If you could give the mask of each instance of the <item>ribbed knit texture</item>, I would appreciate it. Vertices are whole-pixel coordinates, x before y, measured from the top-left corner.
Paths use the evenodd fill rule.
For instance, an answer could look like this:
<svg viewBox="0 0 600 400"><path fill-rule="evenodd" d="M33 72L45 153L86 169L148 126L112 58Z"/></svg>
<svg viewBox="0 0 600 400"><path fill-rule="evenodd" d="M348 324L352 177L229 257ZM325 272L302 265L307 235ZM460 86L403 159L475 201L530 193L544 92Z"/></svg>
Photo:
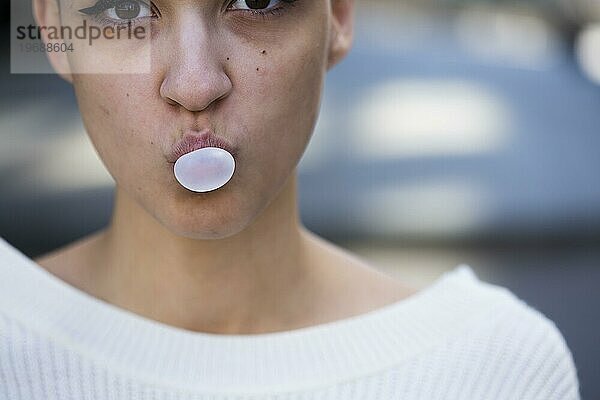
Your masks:
<svg viewBox="0 0 600 400"><path fill-rule="evenodd" d="M49 273L0 238L0 400L244 400L248 399L297 400L527 399L560 400L579 399L577 375L571 354L556 326L539 312L528 306L505 289L479 281L467 265L461 265L411 297L361 315L315 326L283 332L249 335L221 335L186 331L139 316L86 294Z"/></svg>

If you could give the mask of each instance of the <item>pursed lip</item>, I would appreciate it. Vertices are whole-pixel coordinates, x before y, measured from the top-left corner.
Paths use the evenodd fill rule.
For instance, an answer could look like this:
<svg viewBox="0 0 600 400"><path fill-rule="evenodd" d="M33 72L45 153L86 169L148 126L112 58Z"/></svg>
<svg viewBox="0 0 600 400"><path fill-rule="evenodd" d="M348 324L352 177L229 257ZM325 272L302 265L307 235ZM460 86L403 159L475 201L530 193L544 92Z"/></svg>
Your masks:
<svg viewBox="0 0 600 400"><path fill-rule="evenodd" d="M227 151L235 157L237 154L237 148L227 140L214 134L209 130L205 130L201 132L186 133L183 137L173 144L171 150L167 156L167 161L170 163L174 163L183 155L202 148L209 147L216 147L221 148Z"/></svg>

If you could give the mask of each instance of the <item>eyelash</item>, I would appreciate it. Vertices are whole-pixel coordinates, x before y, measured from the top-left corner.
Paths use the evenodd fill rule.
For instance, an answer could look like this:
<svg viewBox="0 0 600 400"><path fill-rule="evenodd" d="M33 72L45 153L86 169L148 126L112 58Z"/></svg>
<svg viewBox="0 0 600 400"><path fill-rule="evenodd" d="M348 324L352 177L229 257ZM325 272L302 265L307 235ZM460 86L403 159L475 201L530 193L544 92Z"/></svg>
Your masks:
<svg viewBox="0 0 600 400"><path fill-rule="evenodd" d="M102 17L100 16L106 11L116 7L117 3L117 0L98 0L93 6L79 10L82 14L90 15L95 21L103 26L116 27L129 25L133 27L137 25L147 17L135 18L128 20L124 20L120 22L110 18ZM152 2L148 3L140 0L132 0L149 8L152 14L151 18L157 18L160 14L156 6Z"/></svg>
<svg viewBox="0 0 600 400"><path fill-rule="evenodd" d="M285 4L273 9L266 10L262 11L258 9L252 9L248 10L242 9L235 9L231 11L238 12L242 12L247 14L251 14L254 18L267 19L274 16L280 15L287 11L288 8L294 6L297 0L280 0ZM236 0L232 0L229 5L231 6Z"/></svg>
<svg viewBox="0 0 600 400"><path fill-rule="evenodd" d="M95 21L103 26L111 26L115 27L131 25L132 27L138 24L147 17L137 18L120 22L106 17L102 18L101 14L115 7L117 2L116 0L100 0L93 6L79 10L82 13L93 17ZM232 9L229 11L239 13L248 14L250 18L265 20L271 18L284 14L288 8L295 6L296 0L281 0L283 4L278 7L262 11L259 9ZM152 19L160 17L160 13L157 8L152 2L148 3L140 0L134 0L150 8L152 15ZM235 3L236 0L230 0L228 8Z"/></svg>

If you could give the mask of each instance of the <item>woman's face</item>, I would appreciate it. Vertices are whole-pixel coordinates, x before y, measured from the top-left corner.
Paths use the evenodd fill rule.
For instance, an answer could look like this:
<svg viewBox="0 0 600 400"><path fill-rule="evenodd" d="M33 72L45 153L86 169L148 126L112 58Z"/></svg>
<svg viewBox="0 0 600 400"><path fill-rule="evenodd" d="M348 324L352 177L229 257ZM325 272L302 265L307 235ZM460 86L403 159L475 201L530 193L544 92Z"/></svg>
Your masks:
<svg viewBox="0 0 600 400"><path fill-rule="evenodd" d="M118 1L119 11L112 7L93 17L77 10L95 6L96 0L73 0L61 12L64 20L80 24L83 18L101 27L111 23L120 15L130 18L139 10L135 24L147 28L146 40L111 40L102 37L84 51L69 54L69 64L83 71L88 63L123 63L123 74L71 74L72 80L86 129L100 157L120 188L125 191L162 224L177 234L195 238L222 238L236 233L248 226L279 192L297 164L311 136L318 113L324 75L331 62L331 46L333 38L332 0L155 0L151 8L136 0ZM194 134L206 129L227 140L237 148L235 173L226 185L212 192L194 193L180 186L174 178L173 164L168 162L168 155L174 143L186 133ZM126 73L147 68L147 73Z"/></svg>

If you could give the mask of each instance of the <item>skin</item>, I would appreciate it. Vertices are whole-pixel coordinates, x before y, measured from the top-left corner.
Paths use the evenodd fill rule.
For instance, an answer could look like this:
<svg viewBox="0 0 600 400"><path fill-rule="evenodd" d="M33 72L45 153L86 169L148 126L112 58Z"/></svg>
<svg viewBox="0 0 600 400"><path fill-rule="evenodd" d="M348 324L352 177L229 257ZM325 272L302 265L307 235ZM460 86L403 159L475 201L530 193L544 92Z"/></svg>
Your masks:
<svg viewBox="0 0 600 400"><path fill-rule="evenodd" d="M298 217L296 167L312 134L318 113L325 73L345 56L352 44L354 0L298 0L281 14L260 20L241 10L224 10L230 0L162 0L155 3L162 15L148 24L152 32L146 40L97 41L93 46L71 53L47 53L56 71L73 85L87 133L98 154L117 184L112 220L106 228L33 261L70 284L98 298L157 321L187 330L228 334L259 333L288 330L332 321L373 310L409 296L414 290L372 268L362 260L306 230ZM166 157L172 145L187 131L196 132L207 127L239 148L234 176L224 187L208 193L192 193L177 183ZM83 16L75 10L93 5L82 0L63 2L59 8L53 0L33 0L37 25L78 24ZM100 62L121 72L117 74L80 74Z"/></svg>

